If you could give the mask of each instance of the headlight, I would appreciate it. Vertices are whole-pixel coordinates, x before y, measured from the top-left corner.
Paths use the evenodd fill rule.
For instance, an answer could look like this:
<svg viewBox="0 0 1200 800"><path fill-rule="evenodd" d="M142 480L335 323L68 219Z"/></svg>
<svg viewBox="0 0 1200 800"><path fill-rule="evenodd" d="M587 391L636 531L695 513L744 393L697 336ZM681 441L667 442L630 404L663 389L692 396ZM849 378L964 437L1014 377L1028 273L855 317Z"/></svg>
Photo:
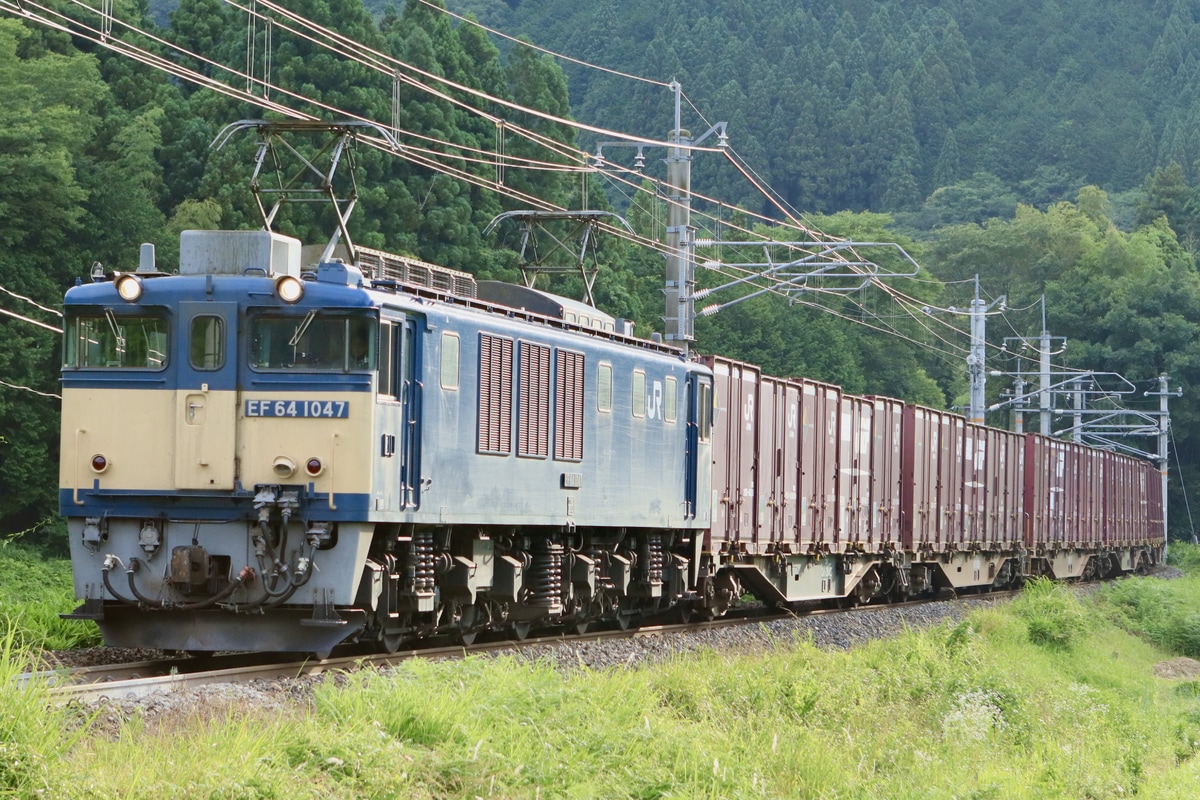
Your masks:
<svg viewBox="0 0 1200 800"><path fill-rule="evenodd" d="M142 280L131 274L123 274L116 279L115 285L119 295L122 299L128 302L134 302L138 300L142 293Z"/></svg>
<svg viewBox="0 0 1200 800"><path fill-rule="evenodd" d="M279 456L274 459L273 466L273 470L276 475L281 478L287 478L294 474L295 470L295 463L289 458L285 456Z"/></svg>
<svg viewBox="0 0 1200 800"><path fill-rule="evenodd" d="M289 304L293 304L297 302L302 298L304 291L303 283L298 279L292 276L284 276L278 278L275 283L276 293L282 301Z"/></svg>

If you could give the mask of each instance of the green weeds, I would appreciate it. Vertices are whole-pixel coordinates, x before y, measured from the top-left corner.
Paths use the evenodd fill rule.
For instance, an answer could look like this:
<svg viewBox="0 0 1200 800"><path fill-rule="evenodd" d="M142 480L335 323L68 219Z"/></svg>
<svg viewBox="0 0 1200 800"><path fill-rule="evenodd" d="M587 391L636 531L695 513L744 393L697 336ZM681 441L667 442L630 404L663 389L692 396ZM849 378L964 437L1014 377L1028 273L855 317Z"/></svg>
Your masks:
<svg viewBox="0 0 1200 800"><path fill-rule="evenodd" d="M17 688L25 667L11 627L1 663L0 795L95 798L207 797L212 798L711 798L810 797L916 800L963 798L1191 798L1200 775L1200 681L1156 679L1153 666L1173 654L1110 623L1094 609L1144 608L1151 602L1124 603L1125 592L1154 595L1158 607L1195 606L1189 582L1136 580L1103 591L1100 601L1082 600L1060 587L1036 584L1017 602L973 613L960 623L908 633L846 652L821 650L807 640L777 641L771 653L752 655L710 651L648 667L593 670L506 658L408 663L390 672L365 670L319 686L309 704L245 705L236 691L183 711L103 726L53 710L43 688Z"/></svg>
<svg viewBox="0 0 1200 800"><path fill-rule="evenodd" d="M1103 588L1103 596L1111 609L1114 619L1127 630L1143 635L1173 653L1200 658L1200 575L1193 574L1186 577L1169 581L1154 578L1118 581Z"/></svg>
<svg viewBox="0 0 1200 800"><path fill-rule="evenodd" d="M1169 544L1167 562L1170 566L1175 566L1190 574L1200 574L1200 545L1195 545L1178 541L1174 541Z"/></svg>
<svg viewBox="0 0 1200 800"><path fill-rule="evenodd" d="M54 773L84 730L81 725L73 723L67 715L50 704L48 684L35 673L44 667L18 644L15 628L10 627L0 635L0 796L30 797L35 796L53 796Z"/></svg>
<svg viewBox="0 0 1200 800"><path fill-rule="evenodd" d="M1038 645L1060 648L1069 648L1088 631L1090 624L1089 612L1066 585L1055 583L1045 578L1040 578L1026 585L1025 589L1012 605L1012 610L1026 623L1030 641Z"/></svg>
<svg viewBox="0 0 1200 800"><path fill-rule="evenodd" d="M60 619L59 614L73 610L76 606L69 561L65 559L44 557L35 551L11 544L0 545L0 632L10 632L20 646L55 650L100 644L99 631L93 623Z"/></svg>

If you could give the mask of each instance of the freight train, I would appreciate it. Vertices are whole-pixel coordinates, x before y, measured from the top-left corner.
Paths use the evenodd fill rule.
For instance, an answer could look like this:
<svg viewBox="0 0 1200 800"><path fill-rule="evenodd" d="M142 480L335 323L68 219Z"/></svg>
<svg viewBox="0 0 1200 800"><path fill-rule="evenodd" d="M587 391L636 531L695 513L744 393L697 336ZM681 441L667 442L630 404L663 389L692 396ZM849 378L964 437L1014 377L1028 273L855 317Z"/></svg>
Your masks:
<svg viewBox="0 0 1200 800"><path fill-rule="evenodd" d="M184 231L178 275L159 273L149 256L136 271L101 275L66 292L62 382L60 508L68 523L78 609L69 617L96 621L108 644L189 651L290 651L322 653L349 642L391 650L430 636L469 641L485 630L523 637L536 628L581 630L598 623L626 626L656 614L720 616L747 594L778 607L879 602L912 596L1018 586L1031 575L1080 580L1141 570L1159 561L1165 541L1159 471L1149 462L1042 437L969 424L960 416L883 397L858 397L825 383L768 376L752 365L716 356L694 358L660 340L634 337L631 324L573 300L363 248L351 264L333 258L307 266L299 240L265 231Z"/></svg>

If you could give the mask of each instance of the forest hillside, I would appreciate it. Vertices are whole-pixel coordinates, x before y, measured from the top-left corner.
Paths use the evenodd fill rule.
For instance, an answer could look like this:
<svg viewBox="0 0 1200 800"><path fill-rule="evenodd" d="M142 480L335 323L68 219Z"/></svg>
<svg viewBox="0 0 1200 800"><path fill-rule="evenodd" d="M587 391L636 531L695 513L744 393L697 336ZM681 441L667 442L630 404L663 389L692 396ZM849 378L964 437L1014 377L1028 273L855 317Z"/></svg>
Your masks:
<svg viewBox="0 0 1200 800"><path fill-rule="evenodd" d="M535 200L563 208L618 210L646 243L666 236L663 191L641 193L604 175L565 171L579 152L594 153L597 136L566 121L662 140L674 123L672 78L683 85L682 124L696 135L724 121L735 157L700 152L694 160L693 189L722 203L697 202L697 236L797 238L788 216L829 237L902 244L922 271L848 296L756 297L697 323L697 349L755 361L774 374L801 375L940 407L961 407L966 399L967 306L978 274L982 297L998 311L989 321L988 369L1007 374L1030 367L1006 342L1050 331L1063 345L1055 364L1128 378L1126 402L1152 406L1162 372L1186 392L1173 403L1175 474L1195 484L1200 451L1193 443L1200 413L1200 195L1196 161L1200 156L1200 0L1140 4L975 0L818 3L799 1L569 4L556 0L449 0L449 10L608 71L553 57L449 15L440 1L298 0L286 9L344 37L338 51L293 34L265 2L253 27L243 6L215 0L114 0L112 33L96 38L51 29L0 6L0 305L36 322L0 316L0 331L11 345L0 352L0 531L52 530L56 506L58 336L46 329L64 290L98 263L129 269L143 240L157 244L163 268L173 267L180 229L261 225L249 184L253 139L210 148L225 124L268 114L268 101L294 103L321 117L348 114L405 130L401 149L461 170L455 177L418 159L363 150L353 166L360 193L351 228L355 241L501 280L519 277L513 231L483 234L491 218ZM651 248L610 237L601 242L597 303L646 333L662 329L663 255ZM247 69L271 85L255 102L165 74L117 53L104 36L139 46L205 81L227 81ZM304 208L287 211L279 227L313 244L329 236L330 218ZM401 83L371 67L368 52L403 64L427 85ZM1172 488L1174 529L1191 533L1182 483ZM988 381L989 402L1001 403L1013 379L997 375ZM539 169L498 169L492 157L500 146L509 165L540 160ZM707 261L746 258L750 247L698 254ZM662 178L662 153L647 153L645 178ZM509 123L537 133L541 143L500 133ZM566 278L549 288L577 296L581 283ZM701 286L716 286L724 276L701 269ZM906 261L875 255L883 267L903 271ZM1011 413L1001 408L988 421L1008 426Z"/></svg>

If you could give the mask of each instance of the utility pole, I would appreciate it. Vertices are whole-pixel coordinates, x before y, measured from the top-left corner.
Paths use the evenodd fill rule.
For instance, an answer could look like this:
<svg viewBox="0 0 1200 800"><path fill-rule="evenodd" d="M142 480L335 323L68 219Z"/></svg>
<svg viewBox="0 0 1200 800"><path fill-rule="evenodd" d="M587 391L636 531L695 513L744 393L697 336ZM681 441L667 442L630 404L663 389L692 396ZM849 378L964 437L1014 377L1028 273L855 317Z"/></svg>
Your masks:
<svg viewBox="0 0 1200 800"><path fill-rule="evenodd" d="M970 352L967 359L970 387L969 420L975 424L985 424L986 406L986 380L987 372L985 368L986 348L986 314L994 306L998 304L1003 312L1007 296L999 297L990 305L980 298L979 276L975 275L975 295L970 305L971 341Z"/></svg>
<svg viewBox="0 0 1200 800"><path fill-rule="evenodd" d="M1039 349L1040 380L1039 385L1040 433L1045 436L1050 436L1052 428L1051 374L1050 367L1051 345L1052 338L1047 330L1045 296L1042 295L1042 328Z"/></svg>
<svg viewBox="0 0 1200 800"><path fill-rule="evenodd" d="M669 86L674 93L675 127L669 135L670 144L667 157L668 215L666 234L666 270L664 331L666 340L686 350L694 339L694 239L690 223L691 200L690 187L691 167L690 132L681 128L681 85L673 80Z"/></svg>
<svg viewBox="0 0 1200 800"><path fill-rule="evenodd" d="M1020 377L1016 377L1014 381L1014 424L1014 431L1019 434L1024 434L1025 391L1028 383Z"/></svg>
<svg viewBox="0 0 1200 800"><path fill-rule="evenodd" d="M1170 423L1168 407L1169 398L1181 396L1182 390L1170 391L1168 387L1169 377L1164 373L1159 376L1159 390L1155 392L1145 392L1146 396L1158 396L1160 405L1158 424L1158 447L1157 460L1160 468L1163 517L1164 550L1163 555L1165 561L1167 553L1168 507L1167 497L1168 487L1169 452Z"/></svg>
<svg viewBox="0 0 1200 800"><path fill-rule="evenodd" d="M1072 398L1073 417L1072 440L1077 442L1081 440L1082 434L1084 402L1083 382L1081 378L1076 378L1072 383L1073 387Z"/></svg>
<svg viewBox="0 0 1200 800"><path fill-rule="evenodd" d="M690 218L691 208L691 150L713 134L718 136L718 148L727 145L726 122L718 122L694 140L689 131L682 128L682 89L679 81L672 81L668 86L674 94L674 127L668 134L666 165L667 169L666 184L668 210L666 243L664 338L687 352L694 338L695 240ZM637 148L635 171L639 172L644 164L644 149L657 144L644 140L598 142L595 159L597 168L604 164L603 151L604 147L632 146Z"/></svg>
<svg viewBox="0 0 1200 800"><path fill-rule="evenodd" d="M1021 353L1032 346L1037 351L1039 366L1038 373L1022 372L1019 361L1016 373L992 372L993 376L1008 375L1017 378L1016 391L1010 400L992 406L989 411L1011 404L1017 409L1017 421L1018 431L1023 429L1025 403L1036 394L1038 398L1039 432L1046 436L1052 435L1054 394L1067 384L1054 384L1054 378L1060 376L1052 371L1051 356L1063 351L1053 349L1057 341L1060 348L1065 348L1067 338L1052 336L1046 328L1045 296L1042 296L1042 330L1039 338L1007 337L1004 341L1004 350L1015 354L1019 359L1028 358ZM1022 378L1038 376L1038 388L1026 394L1029 384ZM1020 348L1013 348L1019 342Z"/></svg>

